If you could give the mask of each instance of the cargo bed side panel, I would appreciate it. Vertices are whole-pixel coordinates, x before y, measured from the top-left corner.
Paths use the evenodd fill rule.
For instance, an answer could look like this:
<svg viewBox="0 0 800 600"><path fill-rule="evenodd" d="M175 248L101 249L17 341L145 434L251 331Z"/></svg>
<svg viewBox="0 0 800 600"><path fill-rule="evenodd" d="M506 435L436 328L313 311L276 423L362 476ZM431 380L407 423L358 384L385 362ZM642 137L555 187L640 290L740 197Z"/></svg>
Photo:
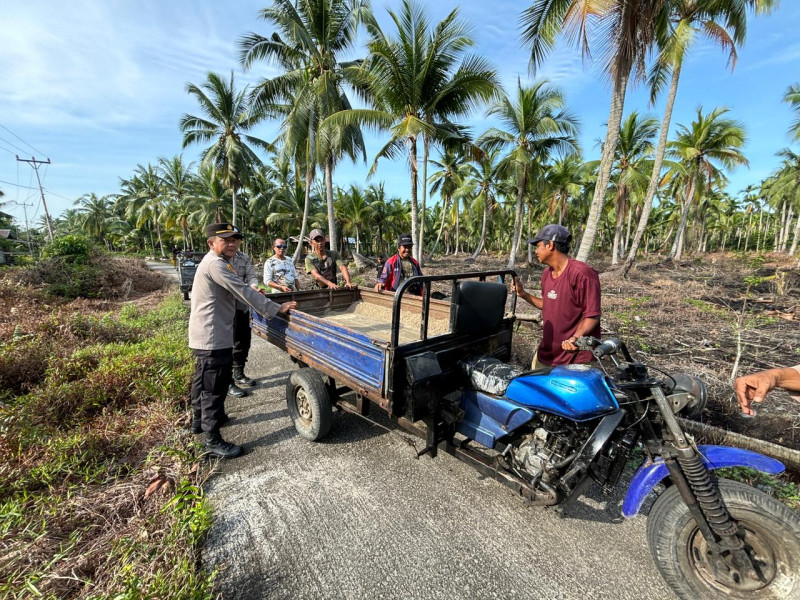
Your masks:
<svg viewBox="0 0 800 600"><path fill-rule="evenodd" d="M252 327L256 334L286 351L300 361L325 373L356 391L374 399L381 398L387 355L387 344L376 342L363 335L299 311L293 311L290 321L279 317L268 320L253 312Z"/></svg>

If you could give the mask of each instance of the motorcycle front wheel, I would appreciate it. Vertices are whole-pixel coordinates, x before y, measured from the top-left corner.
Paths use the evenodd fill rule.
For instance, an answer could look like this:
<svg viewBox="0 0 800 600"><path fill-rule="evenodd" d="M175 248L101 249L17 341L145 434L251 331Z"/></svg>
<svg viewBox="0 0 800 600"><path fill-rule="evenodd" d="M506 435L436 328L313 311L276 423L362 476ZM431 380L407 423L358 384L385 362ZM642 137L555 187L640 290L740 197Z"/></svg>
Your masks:
<svg viewBox="0 0 800 600"><path fill-rule="evenodd" d="M737 598L752 600L786 600L800 598L800 516L773 498L745 484L724 479L716 479L721 495L732 518L738 525L739 533L759 575L758 579L749 578L738 570L727 552L722 566L713 561L705 539L697 527L676 487L671 487L661 494L652 507L647 522L647 539L657 567L666 581L679 597L686 600L706 599L711 600Z"/></svg>

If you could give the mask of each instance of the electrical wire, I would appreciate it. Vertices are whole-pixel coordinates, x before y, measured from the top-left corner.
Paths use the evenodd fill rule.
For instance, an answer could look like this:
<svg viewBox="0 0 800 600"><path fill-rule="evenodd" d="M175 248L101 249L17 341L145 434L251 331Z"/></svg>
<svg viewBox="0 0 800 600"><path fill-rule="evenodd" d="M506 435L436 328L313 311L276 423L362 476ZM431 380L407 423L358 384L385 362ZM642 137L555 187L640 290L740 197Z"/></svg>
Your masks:
<svg viewBox="0 0 800 600"><path fill-rule="evenodd" d="M43 155L46 153L42 152L34 147L29 143L25 140L16 134L5 126L0 123L0 127L1 127L10 133L15 137L21 141L32 149L37 153Z"/></svg>

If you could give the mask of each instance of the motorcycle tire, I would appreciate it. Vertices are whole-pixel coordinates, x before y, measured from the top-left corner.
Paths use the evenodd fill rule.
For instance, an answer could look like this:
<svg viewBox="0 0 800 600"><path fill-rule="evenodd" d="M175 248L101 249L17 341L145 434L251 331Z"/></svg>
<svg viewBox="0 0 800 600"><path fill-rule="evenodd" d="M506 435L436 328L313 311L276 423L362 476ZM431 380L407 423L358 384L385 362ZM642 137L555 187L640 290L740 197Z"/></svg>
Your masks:
<svg viewBox="0 0 800 600"><path fill-rule="evenodd" d="M661 494L652 507L647 522L647 538L656 566L666 581L679 597L686 600L729 600L733 598L745 598L749 600L786 600L800 597L800 516L773 498L745 484L724 479L715 479L727 509L744 536L745 547L752 549L749 553L763 577L763 582L749 579L732 567L730 557L725 560L730 569L720 580L714 576L710 562L706 560L708 553L707 545L675 485Z"/></svg>
<svg viewBox="0 0 800 600"><path fill-rule="evenodd" d="M325 437L330 431L332 424L332 406L329 391L320 372L310 368L303 368L292 371L286 385L287 406L292 420L298 433L304 438L310 441L317 441Z"/></svg>

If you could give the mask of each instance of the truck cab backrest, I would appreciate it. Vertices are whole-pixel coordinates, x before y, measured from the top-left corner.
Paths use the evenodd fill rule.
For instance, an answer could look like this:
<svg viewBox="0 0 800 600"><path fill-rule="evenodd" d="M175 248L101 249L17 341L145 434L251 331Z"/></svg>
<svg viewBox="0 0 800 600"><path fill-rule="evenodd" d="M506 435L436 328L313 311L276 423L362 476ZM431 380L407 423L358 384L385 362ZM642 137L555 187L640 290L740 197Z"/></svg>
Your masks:
<svg viewBox="0 0 800 600"><path fill-rule="evenodd" d="M455 301L455 316L453 326L453 333L492 333L498 330L503 319L507 295L507 290L504 284L473 281L463 281L458 283L458 290Z"/></svg>

